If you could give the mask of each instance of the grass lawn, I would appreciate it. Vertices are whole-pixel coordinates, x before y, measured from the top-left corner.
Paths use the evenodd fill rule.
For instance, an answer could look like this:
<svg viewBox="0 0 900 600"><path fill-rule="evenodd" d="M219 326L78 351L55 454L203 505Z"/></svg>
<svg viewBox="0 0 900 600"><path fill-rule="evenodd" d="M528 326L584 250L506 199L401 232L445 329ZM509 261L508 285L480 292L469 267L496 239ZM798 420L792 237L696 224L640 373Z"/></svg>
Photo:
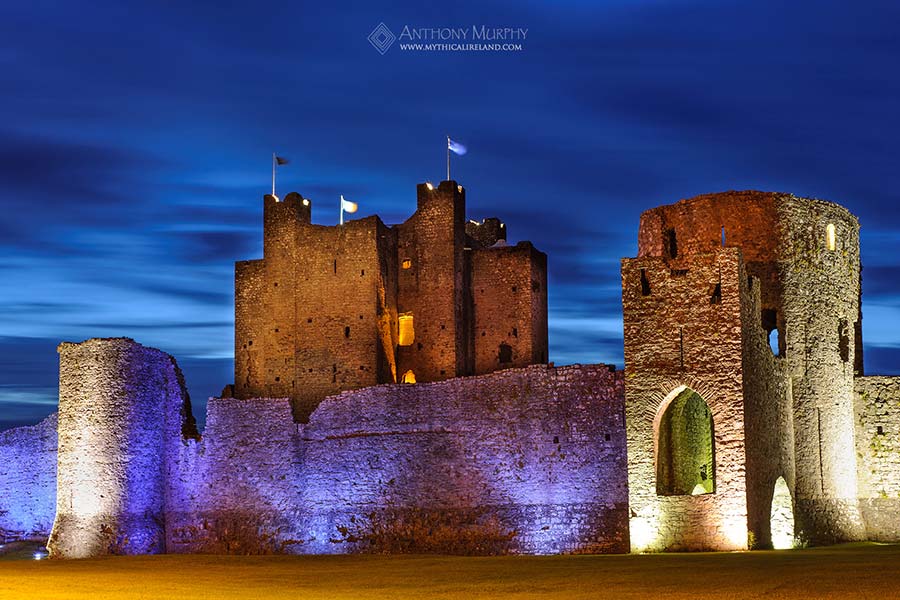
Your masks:
<svg viewBox="0 0 900 600"><path fill-rule="evenodd" d="M667 600L711 598L869 598L874 599L900 598L900 545L855 544L818 549L774 552L481 558L437 556L365 556L253 557L182 555L119 557L74 561L38 560L3 560L0 564L0 597L4 600L32 599L101 600L106 598L191 600L340 598L546 598L556 600L567 598L663 598Z"/></svg>

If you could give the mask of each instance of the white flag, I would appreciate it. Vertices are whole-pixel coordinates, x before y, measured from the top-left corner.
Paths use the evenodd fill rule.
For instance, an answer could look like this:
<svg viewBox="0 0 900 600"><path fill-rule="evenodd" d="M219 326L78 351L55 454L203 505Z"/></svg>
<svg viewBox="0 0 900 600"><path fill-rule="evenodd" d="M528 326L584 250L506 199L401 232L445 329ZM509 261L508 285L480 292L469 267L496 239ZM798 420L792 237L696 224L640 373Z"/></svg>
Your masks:
<svg viewBox="0 0 900 600"><path fill-rule="evenodd" d="M350 213L354 213L357 211L358 207L357 203L349 201L344 199L343 195L341 195L341 207L344 212Z"/></svg>
<svg viewBox="0 0 900 600"><path fill-rule="evenodd" d="M465 155L467 152L467 147L457 141L451 140L448 135L447 142L448 140L448 149L454 153L458 155Z"/></svg>

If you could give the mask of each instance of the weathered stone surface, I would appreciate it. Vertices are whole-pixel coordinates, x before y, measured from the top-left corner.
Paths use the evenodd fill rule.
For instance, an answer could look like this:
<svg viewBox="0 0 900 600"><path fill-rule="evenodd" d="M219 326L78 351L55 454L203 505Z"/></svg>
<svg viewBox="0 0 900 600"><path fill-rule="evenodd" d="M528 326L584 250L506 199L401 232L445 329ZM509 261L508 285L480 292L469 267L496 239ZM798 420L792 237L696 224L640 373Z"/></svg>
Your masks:
<svg viewBox="0 0 900 600"><path fill-rule="evenodd" d="M861 509L865 517L867 538L876 541L900 541L900 377L862 377L855 380L856 404L856 442L859 461L859 490Z"/></svg>
<svg viewBox="0 0 900 600"><path fill-rule="evenodd" d="M627 551L627 517L621 373L605 365L559 367L535 366L429 384L376 386L327 398L312 414L309 424L293 424L287 399L211 400L204 441L185 454L178 487L183 492L182 512L171 516L170 551L190 551L203 533L196 524L244 510L260 517L261 527L292 543L291 552L328 553L380 550L379 543L388 544L387 535L368 537L371 549L341 531L365 534L365 523L388 513L393 521L429 514L475 516L482 527L487 519L511 538L503 551L529 553ZM478 553L475 541L471 547L456 550Z"/></svg>
<svg viewBox="0 0 900 600"><path fill-rule="evenodd" d="M729 192L702 196L645 212L641 220L638 258L622 261L630 495L633 533L650 532L634 546L650 548L744 548L751 538L758 547L770 544L770 510L775 481L783 475L794 497L798 537L815 544L863 538L864 524L858 509L853 400L854 371L861 371L861 356L855 357L860 329L858 224L854 216L836 204L775 193ZM684 388L695 390L712 410L715 435L715 494L657 497L654 484L659 419L669 403ZM777 338L777 357L766 348L769 332Z"/></svg>
<svg viewBox="0 0 900 600"><path fill-rule="evenodd" d="M770 546L775 526L779 545L866 539L900 542L900 377L861 377L858 223L845 209L830 203L773 193L735 192L703 196L643 213L637 258L622 260L626 371L600 365L498 367L543 362L546 343L546 258L527 243L505 247L503 226L496 219L463 225L463 189L449 181L434 190L419 186L419 211L405 224L388 229L373 216L335 229L312 226L300 195L266 200L266 259L238 264L237 275L238 355L239 397L211 398L204 438L197 436L180 371L171 356L122 338L61 344L58 458L55 419L0 434L0 528L17 537L45 534L55 509L50 549L57 556L158 552L451 552L477 554L628 551L654 550L739 549ZM424 311L430 316L416 323L416 338L429 344L398 347L397 315ZM384 384L404 369L415 370L417 385ZM344 324L361 303L373 309L355 316L363 326ZM275 390L285 397L245 397L253 390ZM327 250L307 251L304 243L325 240ZM308 372L287 387L282 376Z"/></svg>
<svg viewBox="0 0 900 600"><path fill-rule="evenodd" d="M181 374L173 358L158 350L142 346L127 338L90 339L80 344L64 343L59 346L60 364L60 385L57 500L56 517L48 547L53 556L76 558L112 553L137 554L161 552L165 549L165 525L169 487L175 465L170 459L185 437L195 436L190 404Z"/></svg>
<svg viewBox="0 0 900 600"><path fill-rule="evenodd" d="M51 529L56 510L57 450L57 415L53 414L36 425L17 428L0 432L0 544L5 539L47 538Z"/></svg>

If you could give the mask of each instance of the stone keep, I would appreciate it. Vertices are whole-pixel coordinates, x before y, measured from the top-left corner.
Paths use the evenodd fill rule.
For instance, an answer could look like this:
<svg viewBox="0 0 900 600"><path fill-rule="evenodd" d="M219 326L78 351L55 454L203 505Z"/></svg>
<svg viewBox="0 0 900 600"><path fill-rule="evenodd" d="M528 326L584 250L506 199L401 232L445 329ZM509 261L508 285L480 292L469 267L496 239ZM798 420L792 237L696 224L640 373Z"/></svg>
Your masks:
<svg viewBox="0 0 900 600"><path fill-rule="evenodd" d="M833 203L774 193L732 192L701 196L644 212L640 221L638 257L622 261L629 479L632 549L738 549L771 546L771 508L776 482L783 478L793 498L795 536L802 541L822 543L860 539L866 535L858 506L854 410L854 374L861 372L859 225L847 210Z"/></svg>
<svg viewBox="0 0 900 600"><path fill-rule="evenodd" d="M290 397L297 422L305 422L316 405L328 395L382 383L428 382L547 362L547 291L546 256L527 242L506 246L506 226L496 219L465 221L465 188L453 181L444 181L437 187L421 183L417 189L417 211L404 223L388 227L375 215L336 226L311 224L311 201L294 192L280 200L271 195L264 198L264 259L238 262L235 268L235 382L228 392L238 398Z"/></svg>

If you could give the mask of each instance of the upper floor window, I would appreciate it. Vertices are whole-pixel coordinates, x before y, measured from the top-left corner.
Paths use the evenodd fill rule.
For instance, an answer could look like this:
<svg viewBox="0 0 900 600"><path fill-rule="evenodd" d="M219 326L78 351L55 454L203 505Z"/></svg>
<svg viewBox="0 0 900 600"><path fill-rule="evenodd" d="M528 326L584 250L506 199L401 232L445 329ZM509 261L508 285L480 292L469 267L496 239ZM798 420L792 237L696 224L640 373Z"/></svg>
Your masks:
<svg viewBox="0 0 900 600"><path fill-rule="evenodd" d="M415 339L413 315L409 313L399 315L399 346L409 346L413 344Z"/></svg>
<svg viewBox="0 0 900 600"><path fill-rule="evenodd" d="M834 224L829 223L826 228L826 243L828 251L834 251L836 248L836 229Z"/></svg>

